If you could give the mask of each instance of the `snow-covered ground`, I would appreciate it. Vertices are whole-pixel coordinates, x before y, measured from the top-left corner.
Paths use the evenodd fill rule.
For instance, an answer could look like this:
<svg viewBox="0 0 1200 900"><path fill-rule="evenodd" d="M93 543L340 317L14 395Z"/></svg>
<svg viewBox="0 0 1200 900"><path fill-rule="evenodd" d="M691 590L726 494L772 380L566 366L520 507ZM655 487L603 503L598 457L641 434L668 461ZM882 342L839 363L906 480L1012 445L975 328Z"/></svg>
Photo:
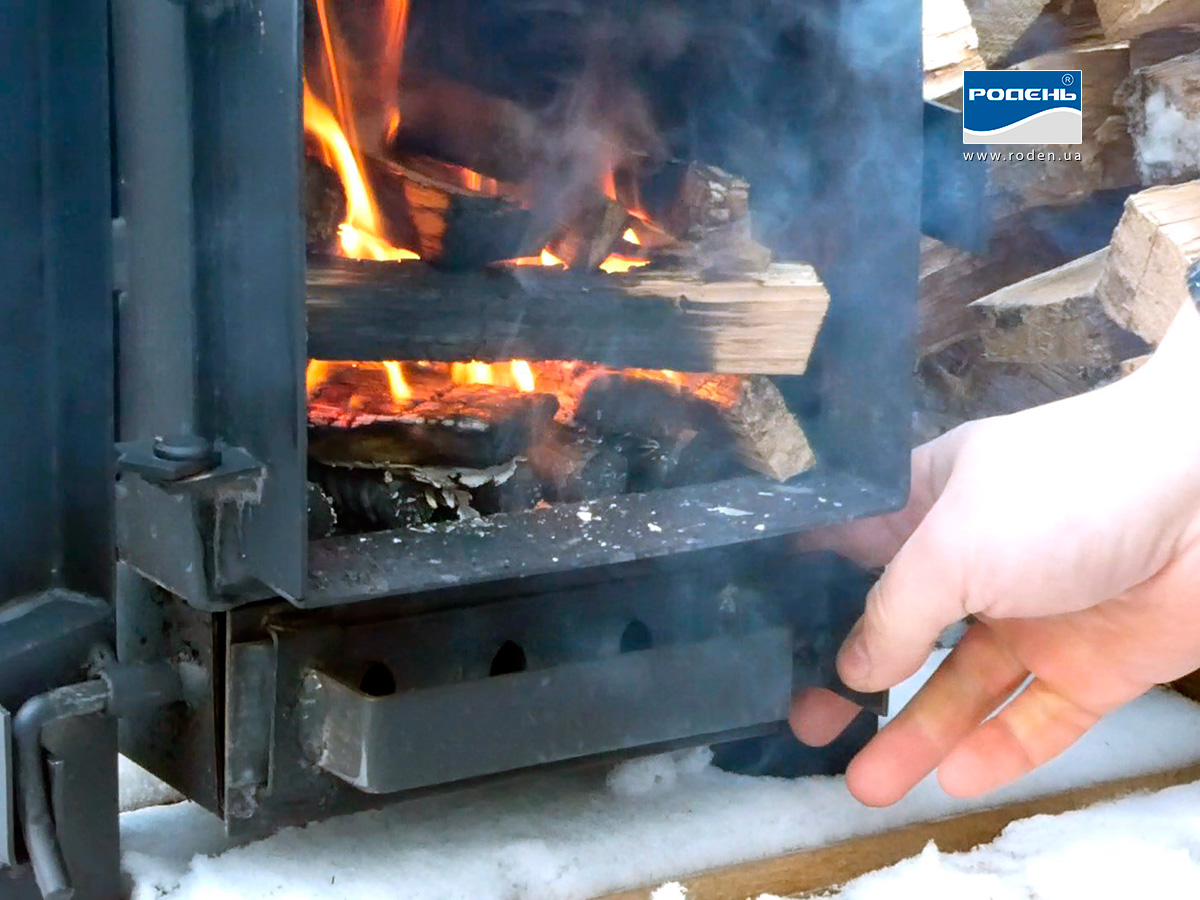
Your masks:
<svg viewBox="0 0 1200 900"><path fill-rule="evenodd" d="M891 809L870 811L853 801L839 777L789 781L729 775L708 765L705 750L627 762L616 769L532 774L499 783L289 830L247 847L228 848L217 819L190 803L142 809L123 815L124 863L134 882L134 900L237 900L270 896L290 900L452 900L575 900L704 869L819 845L910 823L1125 776L1163 770L1200 760L1200 706L1161 690L1108 717L1067 754L1017 784L980 801L950 799L931 778ZM1013 826L991 847L951 857L932 852L847 887L846 900L904 897L899 885L921 882L921 898L1100 897L1096 892L1053 893L1055 873L1039 841L1057 840L1073 869L1096 858L1095 871L1107 871L1120 859L1195 878L1188 852L1200 859L1200 788L1186 787L1086 813L1069 813L1058 827L1042 816ZM897 707L923 677L918 676L897 695ZM1142 873L1145 889L1156 885L1153 873ZM1147 891L1157 899L1177 894Z"/></svg>

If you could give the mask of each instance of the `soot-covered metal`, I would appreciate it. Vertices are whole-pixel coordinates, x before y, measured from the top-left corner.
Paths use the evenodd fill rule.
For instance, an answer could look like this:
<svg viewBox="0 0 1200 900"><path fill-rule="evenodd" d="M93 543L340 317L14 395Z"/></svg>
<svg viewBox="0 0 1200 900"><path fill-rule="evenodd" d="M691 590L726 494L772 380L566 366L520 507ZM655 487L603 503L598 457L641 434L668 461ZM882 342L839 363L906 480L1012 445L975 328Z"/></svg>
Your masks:
<svg viewBox="0 0 1200 900"><path fill-rule="evenodd" d="M784 775L839 771L876 726L868 712L830 749L805 750L785 730L788 699L799 685L835 686L835 649L861 610L869 576L832 557L796 554L792 534L898 508L907 496L911 359L923 171L919 4L861 0L666 3L413 0L408 25L412 63L561 119L564 82L635 129L650 121L658 152L726 167L749 180L757 237L779 260L811 263L829 294L828 313L804 375L772 377L812 444L818 466L786 482L756 475L429 525L308 540L305 363L325 345L355 351L354 335L336 323L371 318L326 270L305 289L303 67L314 27L302 4L111 0L108 10L61 0L13 18L1 31L0 76L23 89L0 97L7 128L0 155L12 219L0 235L16 336L2 345L8 395L0 546L14 564L0 567L0 885L12 897L119 898L116 788L117 719L123 752L223 819L231 835L246 836L538 765L602 761L652 749L712 743L721 766ZM940 197L933 229L971 235L960 204ZM878 712L884 697L855 698ZM597 101L595 85L621 85Z"/></svg>

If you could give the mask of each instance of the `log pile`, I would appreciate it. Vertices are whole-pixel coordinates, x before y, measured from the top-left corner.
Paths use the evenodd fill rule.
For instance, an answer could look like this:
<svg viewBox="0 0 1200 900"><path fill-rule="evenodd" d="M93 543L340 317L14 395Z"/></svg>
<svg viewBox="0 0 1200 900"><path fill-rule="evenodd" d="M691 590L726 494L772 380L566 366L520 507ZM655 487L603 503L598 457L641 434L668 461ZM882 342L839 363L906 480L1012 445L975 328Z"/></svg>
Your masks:
<svg viewBox="0 0 1200 900"><path fill-rule="evenodd" d="M1200 131L1200 0L1051 0L1047 3L967 0L981 56L990 68L1083 70L1084 139L1082 145L996 148L1023 152L1026 161L989 161L996 226L987 251L975 255L929 239L922 245L920 279L920 396L915 426L917 440L926 439L964 420L1013 411L1090 390L1136 370L1160 339L1185 296L1183 273L1200 252L1200 182ZM943 11L941 22L929 22L935 6L926 5L926 48L931 47L931 34L953 34L954 14ZM1029 162L1030 150L1057 157ZM942 102L961 105L961 94L950 93Z"/></svg>

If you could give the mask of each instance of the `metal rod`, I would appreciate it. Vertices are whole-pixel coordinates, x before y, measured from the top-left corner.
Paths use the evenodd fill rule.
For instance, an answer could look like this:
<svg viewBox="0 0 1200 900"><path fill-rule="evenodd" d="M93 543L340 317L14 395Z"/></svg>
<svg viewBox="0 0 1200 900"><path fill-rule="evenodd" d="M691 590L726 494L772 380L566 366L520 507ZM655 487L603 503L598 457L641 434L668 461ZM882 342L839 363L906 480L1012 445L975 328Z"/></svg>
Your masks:
<svg viewBox="0 0 1200 900"><path fill-rule="evenodd" d="M109 699L109 687L104 681L92 681L59 688L32 698L24 703L13 721L13 735L17 753L18 791L26 847L37 884L45 900L69 900L74 894L62 849L58 842L44 770L41 738L44 728L53 722L104 711Z"/></svg>
<svg viewBox="0 0 1200 900"><path fill-rule="evenodd" d="M13 719L12 728L17 757L17 792L26 847L36 882L44 900L71 900L74 890L57 834L43 760L42 737L47 726L67 719L100 713L117 716L128 716L147 709L166 705L182 697L182 686L178 674L167 665L117 665L106 666L98 679L58 688L26 700Z"/></svg>

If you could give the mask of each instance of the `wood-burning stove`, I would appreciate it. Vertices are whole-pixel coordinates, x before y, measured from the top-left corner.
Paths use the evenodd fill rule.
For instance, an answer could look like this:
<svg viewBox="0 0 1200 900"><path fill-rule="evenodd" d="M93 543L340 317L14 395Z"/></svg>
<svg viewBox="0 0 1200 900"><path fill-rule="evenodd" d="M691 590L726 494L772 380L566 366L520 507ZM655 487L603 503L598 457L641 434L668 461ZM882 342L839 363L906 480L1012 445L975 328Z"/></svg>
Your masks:
<svg viewBox="0 0 1200 900"><path fill-rule="evenodd" d="M715 476L582 496L560 491L522 511L309 538L308 363L313 360L417 360L432 367L525 357L688 372L741 373L736 360L756 353L752 328L719 354L694 328L695 286L631 326L618 317L629 297L599 272L448 271L426 262L347 263L306 254L303 105L304 9L289 2L114 0L106 6L60 0L11 10L0 30L5 198L0 254L6 275L0 565L0 880L6 896L117 897L116 720L122 751L248 836L436 788L540 765L705 742L731 767L788 774L838 770L874 727L870 719L830 751L804 751L781 731L794 687L835 683L833 653L861 607L865 577L835 559L792 556L789 534L899 507L907 491L910 359L922 186L919 7L866 0L660 4L682 44L652 70L657 102L678 114L662 140L670 156L705 160L748 179L761 239L779 260L811 263L827 291L828 311L807 368L757 369L810 439L818 465L786 482L736 469ZM455 76L492 65L469 47L537 59L539 85L570 73L558 46L522 37L522 17L562 23L604 15L606 40L655 42L640 4L497 1L469 5L412 0L412 15ZM962 237L967 186L935 178L926 187L927 231ZM455 292L478 306L485 327L467 328L436 305ZM702 288L719 309L734 289L717 281ZM776 329L756 340L788 349ZM944 127L944 111L931 111L924 126Z"/></svg>

